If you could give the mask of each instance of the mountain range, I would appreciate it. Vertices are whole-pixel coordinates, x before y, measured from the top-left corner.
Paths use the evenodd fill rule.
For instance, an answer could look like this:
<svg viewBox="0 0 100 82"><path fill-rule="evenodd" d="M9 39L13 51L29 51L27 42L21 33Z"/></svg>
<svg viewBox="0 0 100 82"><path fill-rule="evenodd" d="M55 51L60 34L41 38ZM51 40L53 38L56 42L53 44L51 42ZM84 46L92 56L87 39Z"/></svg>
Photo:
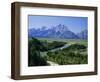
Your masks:
<svg viewBox="0 0 100 82"><path fill-rule="evenodd" d="M45 26L44 26L40 28L34 29L36 28L32 28L28 30L28 35L31 39L31 37L42 38L54 38L67 39L87 39L88 35L87 33L88 33L87 29L85 29L78 33L77 34L71 31L67 26L60 24L56 26L53 26L49 28Z"/></svg>

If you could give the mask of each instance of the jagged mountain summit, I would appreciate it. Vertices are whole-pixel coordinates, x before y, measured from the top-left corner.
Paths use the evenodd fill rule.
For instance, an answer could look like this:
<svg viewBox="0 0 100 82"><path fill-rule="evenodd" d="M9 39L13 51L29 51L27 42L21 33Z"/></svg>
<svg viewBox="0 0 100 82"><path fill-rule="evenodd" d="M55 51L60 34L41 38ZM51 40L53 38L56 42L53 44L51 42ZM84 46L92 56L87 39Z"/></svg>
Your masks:
<svg viewBox="0 0 100 82"><path fill-rule="evenodd" d="M76 34L68 29L68 27L64 25L60 24L56 26L52 26L49 28L45 26L44 26L40 28L34 29L36 28L29 29L28 32L29 37L43 38L54 38L67 39L81 39L79 38L84 39L80 37L82 37L81 34L80 32L80 34Z"/></svg>

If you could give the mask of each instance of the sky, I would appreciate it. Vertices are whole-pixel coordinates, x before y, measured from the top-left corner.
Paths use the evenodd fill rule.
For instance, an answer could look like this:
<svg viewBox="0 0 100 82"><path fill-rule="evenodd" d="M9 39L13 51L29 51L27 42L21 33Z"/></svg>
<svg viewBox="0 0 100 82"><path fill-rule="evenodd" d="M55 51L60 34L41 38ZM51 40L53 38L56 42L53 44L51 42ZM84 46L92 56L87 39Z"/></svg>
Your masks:
<svg viewBox="0 0 100 82"><path fill-rule="evenodd" d="M70 29L72 32L77 33L78 33L85 29L87 29L88 25L88 18L86 17L77 17L63 16L45 16L39 15L41 16L37 15L29 15L28 18L28 27L29 29L34 28L40 28L44 26L48 27L49 28L52 26L56 26L60 24L67 26L69 30Z"/></svg>

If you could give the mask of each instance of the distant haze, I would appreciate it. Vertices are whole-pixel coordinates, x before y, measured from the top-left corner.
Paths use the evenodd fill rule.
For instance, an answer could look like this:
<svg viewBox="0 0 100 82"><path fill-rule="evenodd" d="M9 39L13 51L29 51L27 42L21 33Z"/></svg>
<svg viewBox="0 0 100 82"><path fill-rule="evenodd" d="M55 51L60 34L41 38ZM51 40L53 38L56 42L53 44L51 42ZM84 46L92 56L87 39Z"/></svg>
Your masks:
<svg viewBox="0 0 100 82"><path fill-rule="evenodd" d="M44 26L48 28L52 28L50 27L55 26L61 24L62 24L68 27L71 31L75 33L79 33L81 31L85 29L87 29L88 25L88 18L86 17L77 17L63 16L45 16L39 15L41 16L35 15L29 15L28 18L28 27L29 29L34 28L36 29L41 28Z"/></svg>

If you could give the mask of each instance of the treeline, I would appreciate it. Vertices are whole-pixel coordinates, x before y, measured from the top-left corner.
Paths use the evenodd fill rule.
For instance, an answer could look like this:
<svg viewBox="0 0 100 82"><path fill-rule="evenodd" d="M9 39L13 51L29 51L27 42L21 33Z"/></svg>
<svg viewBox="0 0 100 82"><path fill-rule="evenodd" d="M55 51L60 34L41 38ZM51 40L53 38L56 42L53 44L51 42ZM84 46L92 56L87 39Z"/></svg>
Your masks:
<svg viewBox="0 0 100 82"><path fill-rule="evenodd" d="M40 55L40 51L42 51L46 50L45 46L38 40L34 38L33 37L30 41L29 39L28 46L28 66L42 66L47 65L47 62L46 58L45 58Z"/></svg>

